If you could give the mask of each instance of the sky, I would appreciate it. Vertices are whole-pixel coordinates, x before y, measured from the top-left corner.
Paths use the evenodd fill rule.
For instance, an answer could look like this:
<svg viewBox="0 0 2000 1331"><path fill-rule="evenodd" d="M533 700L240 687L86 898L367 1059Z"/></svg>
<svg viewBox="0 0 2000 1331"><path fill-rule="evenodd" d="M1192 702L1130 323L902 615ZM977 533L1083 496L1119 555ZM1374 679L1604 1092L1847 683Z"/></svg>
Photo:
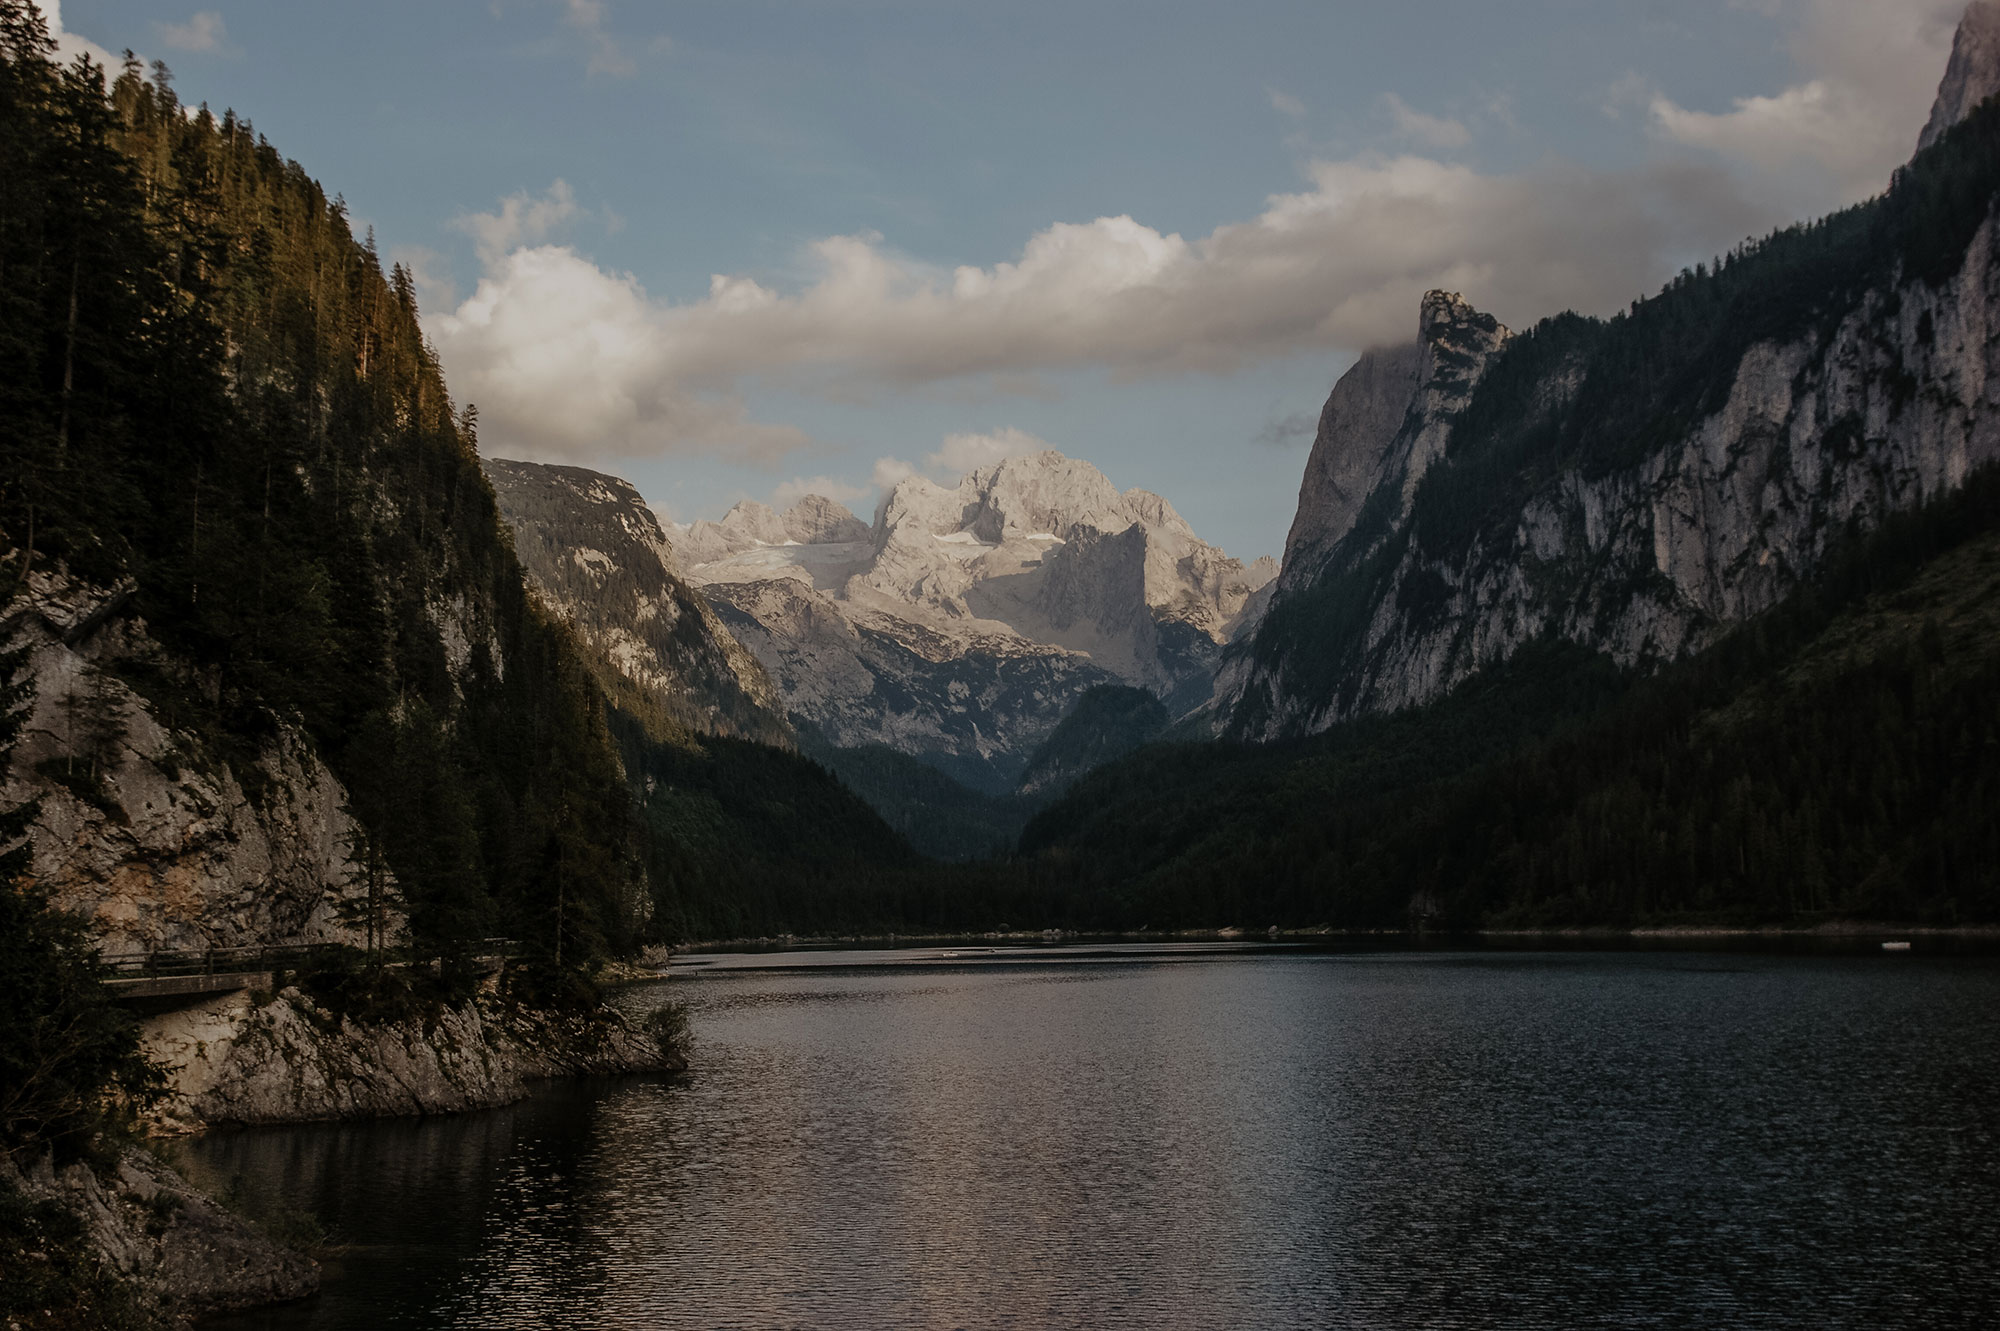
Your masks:
<svg viewBox="0 0 2000 1331"><path fill-rule="evenodd" d="M1332 383L1364 348L1413 338L1423 291L1452 289L1517 328L1566 309L1607 315L1740 240L1871 197L1915 149L1964 0L1001 0L352 0L315 5L190 0L70 0L45 6L67 50L124 51L169 64L182 101L235 110L338 195L388 258L410 266L455 398L478 404L484 453L574 463L628 477L671 521L720 516L733 502L828 494L868 517L883 487L914 471L940 478L1050 446L1170 499L1204 538L1245 559L1281 553L1317 418Z"/></svg>

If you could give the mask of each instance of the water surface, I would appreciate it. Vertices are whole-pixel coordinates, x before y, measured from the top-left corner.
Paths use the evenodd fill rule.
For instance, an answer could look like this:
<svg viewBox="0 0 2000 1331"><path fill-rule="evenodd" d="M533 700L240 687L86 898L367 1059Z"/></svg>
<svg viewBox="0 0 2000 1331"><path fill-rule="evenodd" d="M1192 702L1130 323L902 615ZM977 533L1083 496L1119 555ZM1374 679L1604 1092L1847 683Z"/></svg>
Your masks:
<svg viewBox="0 0 2000 1331"><path fill-rule="evenodd" d="M1970 1326L2000 1301L2000 963L1910 955L1822 958L1690 953L1232 953L961 955L694 958L687 974L622 995L635 1008L673 997L689 1003L699 1046L687 1076L556 1085L513 1108L453 1118L213 1135L182 1148L198 1175L233 1185L249 1209L313 1211L332 1232L325 1292L315 1301L226 1324L244 1328L1063 1327Z"/></svg>

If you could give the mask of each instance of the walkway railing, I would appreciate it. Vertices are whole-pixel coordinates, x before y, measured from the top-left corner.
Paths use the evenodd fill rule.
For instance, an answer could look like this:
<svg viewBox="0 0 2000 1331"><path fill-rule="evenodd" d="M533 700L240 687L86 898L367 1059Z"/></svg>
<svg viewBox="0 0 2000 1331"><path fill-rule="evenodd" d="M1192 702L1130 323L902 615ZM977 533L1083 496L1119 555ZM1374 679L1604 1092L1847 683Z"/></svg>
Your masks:
<svg viewBox="0 0 2000 1331"><path fill-rule="evenodd" d="M365 965L369 959L357 949L341 944L294 944L157 950L102 954L100 958L113 985L142 980L189 977L223 978L280 971L304 971L329 968L342 962ZM518 939L481 939L466 950L474 964L493 967L524 952ZM416 956L410 948L397 948L378 951L374 959L394 968L438 962L436 955Z"/></svg>

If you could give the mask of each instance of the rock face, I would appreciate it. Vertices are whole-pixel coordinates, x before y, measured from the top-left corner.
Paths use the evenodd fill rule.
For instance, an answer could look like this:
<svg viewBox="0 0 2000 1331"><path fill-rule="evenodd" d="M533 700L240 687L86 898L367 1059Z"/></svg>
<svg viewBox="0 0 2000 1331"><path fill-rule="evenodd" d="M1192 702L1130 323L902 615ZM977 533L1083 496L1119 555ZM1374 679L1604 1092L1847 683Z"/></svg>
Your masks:
<svg viewBox="0 0 2000 1331"><path fill-rule="evenodd" d="M1845 534L1957 487L1973 468L2000 461L2000 265L1990 199L1962 224L1963 252L1936 250L1937 218L1907 232L1855 233L1823 263L1825 297L1801 301L1796 283L1806 239L1781 237L1721 275L1693 275L1618 322L1555 319L1520 340L1440 294L1425 300L1417 380L1406 417L1385 442L1382 362L1356 368L1330 401L1277 592L1255 638L1233 648L1218 685L1217 729L1239 738L1270 739L1316 732L1353 715L1424 703L1539 636L1555 635L1641 668L1703 648L1727 627L1776 604L1817 568ZM1652 387L1637 367L1673 362L1683 344L1705 349ZM1752 310L1776 330L1763 338L1738 329ZM1741 306L1706 313L1700 302L1728 298ZM1368 496L1356 505L1356 477L1369 477ZM1877 277L1854 286L1856 268Z"/></svg>
<svg viewBox="0 0 2000 1331"><path fill-rule="evenodd" d="M565 1075L679 1071L686 1062L609 1009L571 1016L523 1009L491 994L408 1021L362 1026L328 1012L294 987L259 1003L241 992L145 1019L141 1030L148 1051L169 1071L169 1096L154 1113L153 1130L172 1134L206 1128L442 1113L497 1106L521 1099L532 1080Z"/></svg>
<svg viewBox="0 0 2000 1331"><path fill-rule="evenodd" d="M1927 149L1983 102L2000 92L2000 0L1972 0L1956 33L1953 52L1929 120L1919 140L1919 149Z"/></svg>
<svg viewBox="0 0 2000 1331"><path fill-rule="evenodd" d="M282 1246L192 1188L156 1158L139 1149L127 1149L102 1176L80 1162L57 1169L46 1155L25 1165L0 1152L0 1182L36 1200L55 1202L78 1216L104 1264L152 1310L176 1322L306 1297L318 1291L319 1266L306 1255Z"/></svg>
<svg viewBox="0 0 2000 1331"><path fill-rule="evenodd" d="M830 501L814 496L782 515L760 505L740 504L719 523L696 523L678 537L691 578L713 599L728 625L774 676L791 715L842 747L880 743L922 758L986 790L1004 791L1073 701L1095 685L1122 683L1150 690L1179 713L1206 701L1219 652L1257 606L1252 597L1278 572L1273 560L1246 566L1199 539L1166 499L1141 490L1118 491L1095 467L1051 451L978 470L950 487L909 477L886 494L870 529Z"/></svg>
<svg viewBox="0 0 2000 1331"><path fill-rule="evenodd" d="M1512 334L1453 293L1431 292L1423 300L1416 343L1368 352L1338 381L1325 407L1301 489L1299 507L1287 544L1279 591L1314 575L1332 550L1353 529L1370 497L1394 501L1398 518L1406 516L1416 488L1429 466L1443 453L1452 421L1464 410L1482 373Z"/></svg>
<svg viewBox="0 0 2000 1331"><path fill-rule="evenodd" d="M343 907L363 890L353 855L358 841L343 789L297 729L282 724L248 772L207 753L199 738L166 727L124 675L168 665L122 588L96 587L58 571L33 573L0 638L25 648L35 694L0 795L7 805L36 798L40 812L31 829L32 873L57 906L91 919L106 953L238 946L270 941L357 942L361 935L342 923Z"/></svg>
<svg viewBox="0 0 2000 1331"><path fill-rule="evenodd" d="M776 693L760 664L729 635L704 597L687 584L656 516L628 481L579 468L490 459L483 464L525 569L547 605L576 630L597 663L599 675L614 697L660 711L669 723L692 732L791 743Z"/></svg>

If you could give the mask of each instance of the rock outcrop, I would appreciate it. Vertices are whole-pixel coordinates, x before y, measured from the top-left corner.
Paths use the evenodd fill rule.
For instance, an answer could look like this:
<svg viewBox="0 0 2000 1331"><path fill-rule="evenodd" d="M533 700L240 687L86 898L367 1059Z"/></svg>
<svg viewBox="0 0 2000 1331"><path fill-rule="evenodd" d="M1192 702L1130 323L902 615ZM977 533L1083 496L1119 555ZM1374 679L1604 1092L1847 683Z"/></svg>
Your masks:
<svg viewBox="0 0 2000 1331"><path fill-rule="evenodd" d="M106 953L243 946L279 940L291 943L355 942L361 937L343 921L344 909L362 890L354 856L359 837L341 786L297 728L281 723L247 770L212 753L198 736L168 726L126 677L169 673L174 666L132 610L128 588L95 586L58 569L34 572L0 636L25 651L33 701L0 790L0 805L38 800L40 810L30 832L33 876L57 906L90 920Z"/></svg>
<svg viewBox="0 0 2000 1331"><path fill-rule="evenodd" d="M490 459L483 464L525 570L545 603L578 632L608 692L638 711L694 733L741 737L788 745L792 741L778 696L762 667L723 627L706 599L680 576L675 553L653 512L628 481L575 467ZM826 514L814 513L801 521L808 530L838 529Z"/></svg>
<svg viewBox="0 0 2000 1331"><path fill-rule="evenodd" d="M571 1015L522 1008L492 993L399 1021L360 1024L330 1011L294 986L271 997L238 992L143 1020L142 1035L148 1052L169 1071L169 1094L152 1115L151 1128L169 1135L208 1128L444 1113L497 1106L521 1099L534 1080L568 1075L679 1071L685 1060L607 1007Z"/></svg>
<svg viewBox="0 0 2000 1331"><path fill-rule="evenodd" d="M2000 271L1990 150L1998 113L1989 105L1968 135L1914 163L1887 198L1814 231L1794 230L1732 258L1727 271L1693 273L1611 323L1562 316L1519 338L1442 292L1425 298L1418 347L1367 356L1333 391L1308 470L1282 576L1256 635L1229 649L1211 715L1221 733L1258 740L1313 733L1354 715L1425 703L1537 637L1556 636L1640 669L1693 652L1793 592L1851 532L1958 487L1974 468L2000 462ZM2000 84L1994 5L1979 4L1967 15L1929 140L1967 114L1967 101Z"/></svg>
<svg viewBox="0 0 2000 1331"><path fill-rule="evenodd" d="M2000 0L1972 0L1955 35L1953 51L1929 120L1919 140L1919 151L1930 147L1981 104L2000 92Z"/></svg>
<svg viewBox="0 0 2000 1331"><path fill-rule="evenodd" d="M88 1241L105 1268L133 1293L146 1313L184 1326L187 1320L307 1297L318 1290L321 1271L312 1259L277 1242L188 1185L153 1155L137 1148L124 1150L113 1166L100 1172L81 1162L57 1167L46 1154L24 1164L0 1151L0 1187L10 1187L32 1200L57 1204L81 1220Z"/></svg>
<svg viewBox="0 0 2000 1331"><path fill-rule="evenodd" d="M1138 489L1121 492L1093 466L1052 451L998 463L946 487L921 477L905 478L884 497L872 528L863 528L835 503L813 496L781 516L763 505L740 504L718 523L696 523L676 536L690 574L776 681L792 716L840 746L887 744L996 792L1008 789L1027 759L1078 697L1100 684L1122 683L1148 689L1181 713L1206 702L1221 649L1263 603L1256 595L1278 570L1268 558L1248 567L1199 539L1166 499Z"/></svg>

